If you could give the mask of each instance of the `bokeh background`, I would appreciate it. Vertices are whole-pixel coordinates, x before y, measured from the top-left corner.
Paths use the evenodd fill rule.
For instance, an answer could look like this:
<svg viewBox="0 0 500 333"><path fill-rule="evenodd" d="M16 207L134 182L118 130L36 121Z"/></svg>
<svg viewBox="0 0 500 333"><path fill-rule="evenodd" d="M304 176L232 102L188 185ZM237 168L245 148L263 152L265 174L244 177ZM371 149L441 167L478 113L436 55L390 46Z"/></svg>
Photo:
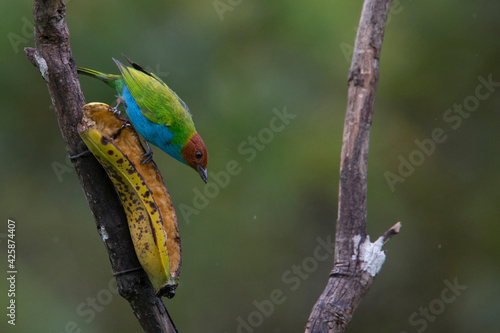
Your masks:
<svg viewBox="0 0 500 333"><path fill-rule="evenodd" d="M204 191L204 185L195 173L155 148L155 156L178 212L183 249L181 280L175 299L164 301L180 332L302 332L312 307L325 285L334 259L312 260L315 247L334 233L337 207L339 159L347 90L346 79L362 1L212 1L69 1L66 8L74 58L78 65L113 73L118 71L111 58L120 58L122 53L159 74L189 106L210 153L209 171L216 173L226 169L229 161L236 160L242 170L196 214L182 216L179 205L194 207L195 190ZM500 332L500 289L499 159L500 84L479 88L482 78L500 83L500 2L493 0L398 1L394 2L383 45L378 89L370 144L368 190L368 230L373 241L396 221L402 221L402 232L387 245L387 261L356 313L347 332ZM0 278L1 332L138 332L142 331L127 302L113 292L110 264L75 173L69 163L45 83L21 50L32 45L31 1L1 1L0 6L0 111L0 150L1 268L5 275L7 218L17 221L17 326L8 326L5 314L8 300L6 278ZM237 148L269 126L275 109L296 116L259 151L251 162ZM387 172L397 174L401 160L419 155L415 140L424 141L440 127L447 139L437 145L402 182L388 185ZM82 77L82 87L87 100L114 103L114 91L97 81ZM279 288L285 299L266 315L258 315L255 303L270 299L271 292ZM464 286L452 301L444 303L441 295L452 297L444 280ZM447 110L465 104L471 110L446 121ZM306 262L309 272L300 275L291 269ZM244 321L258 327L237 328ZM476 91L490 96L477 100Z"/></svg>

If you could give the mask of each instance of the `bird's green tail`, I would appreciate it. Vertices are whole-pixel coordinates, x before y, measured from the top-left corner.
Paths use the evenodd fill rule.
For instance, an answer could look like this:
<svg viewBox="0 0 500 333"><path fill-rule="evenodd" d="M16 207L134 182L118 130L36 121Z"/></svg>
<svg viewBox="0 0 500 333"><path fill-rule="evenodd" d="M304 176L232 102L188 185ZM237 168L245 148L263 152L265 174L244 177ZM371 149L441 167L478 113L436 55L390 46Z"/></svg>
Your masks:
<svg viewBox="0 0 500 333"><path fill-rule="evenodd" d="M124 86L124 81L122 76L102 73L97 71L85 68L79 67L77 67L77 71L80 75L81 74L96 78L105 83L109 86L115 89L120 93Z"/></svg>

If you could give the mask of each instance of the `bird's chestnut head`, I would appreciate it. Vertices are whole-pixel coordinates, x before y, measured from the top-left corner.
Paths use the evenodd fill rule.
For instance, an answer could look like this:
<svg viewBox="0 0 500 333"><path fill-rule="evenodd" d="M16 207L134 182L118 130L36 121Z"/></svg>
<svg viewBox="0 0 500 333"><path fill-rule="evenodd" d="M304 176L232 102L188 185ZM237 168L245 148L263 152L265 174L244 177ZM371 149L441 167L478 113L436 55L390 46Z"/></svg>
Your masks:
<svg viewBox="0 0 500 333"><path fill-rule="evenodd" d="M181 151L181 155L184 161L190 166L198 172L205 183L207 183L208 178L207 174L208 154L204 143L201 137L196 133L195 133L184 146Z"/></svg>

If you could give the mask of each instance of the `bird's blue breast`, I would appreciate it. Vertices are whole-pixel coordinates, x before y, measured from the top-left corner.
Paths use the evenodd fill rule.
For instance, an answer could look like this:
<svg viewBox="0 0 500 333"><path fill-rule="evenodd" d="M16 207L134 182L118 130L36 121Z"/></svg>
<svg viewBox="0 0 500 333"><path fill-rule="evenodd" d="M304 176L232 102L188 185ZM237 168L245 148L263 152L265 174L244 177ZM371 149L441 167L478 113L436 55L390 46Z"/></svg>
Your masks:
<svg viewBox="0 0 500 333"><path fill-rule="evenodd" d="M179 145L172 145L171 142L174 136L167 126L157 124L149 120L142 114L141 109L136 102L127 86L125 86L120 96L121 100L125 103L126 108L126 112L130 120L133 124L138 133L148 141L161 149L171 156L180 161L186 163L182 158L180 154L181 146Z"/></svg>

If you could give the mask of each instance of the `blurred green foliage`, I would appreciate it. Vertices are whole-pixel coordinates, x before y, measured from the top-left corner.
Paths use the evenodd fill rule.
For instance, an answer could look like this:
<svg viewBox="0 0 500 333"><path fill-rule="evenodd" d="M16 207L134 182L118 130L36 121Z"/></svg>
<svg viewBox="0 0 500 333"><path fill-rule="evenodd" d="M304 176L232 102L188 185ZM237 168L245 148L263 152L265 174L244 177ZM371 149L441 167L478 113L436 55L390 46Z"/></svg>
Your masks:
<svg viewBox="0 0 500 333"><path fill-rule="evenodd" d="M302 332L313 304L325 286L334 257L321 261L302 279L291 270L312 255L319 241L333 235L336 217L339 160L346 96L346 81L350 60L345 55L353 44L362 1L220 1L232 8L219 16L212 1L69 1L66 8L74 58L78 65L116 74L117 70L110 57L120 58L122 53L159 74L187 102L210 153L209 171L224 171L231 160L237 161L241 170L206 206L185 220L178 210L181 203L193 207L194 189L205 191L200 178L192 171L155 149L155 156L178 212L183 248L183 264L177 296L165 302L180 332L236 332L240 321L259 323L254 332ZM371 137L368 188L368 230L373 241L396 221L403 221L402 233L387 244L388 258L369 293L359 307L347 332L500 332L500 271L499 215L498 138L500 87L496 87L454 130L442 117L449 108L473 99L480 76L500 81L499 2L494 0L425 2L401 0L394 3L383 46L380 77ZM13 218L17 223L17 327L7 325L4 313L0 326L2 332L137 332L142 331L126 302L108 287L112 277L109 262L75 173L70 166L44 81L25 57L21 48L34 45L25 22L32 20L30 1L0 2L1 60L0 102L1 200L2 219ZM384 174L398 172L398 164L419 149L414 141L428 139L435 128L442 128L447 138L402 182L396 183L392 192ZM237 147L270 126L274 108L297 116L250 160ZM82 77L82 88L88 101L114 102L114 92L99 82ZM254 301L268 300L274 289L282 290L284 299L269 316L258 315ZM455 280L468 287L451 304L439 303L445 280ZM427 320L419 311L430 306L437 315ZM1 299L6 299L6 280L0 281ZM0 239L5 254L5 237Z"/></svg>

